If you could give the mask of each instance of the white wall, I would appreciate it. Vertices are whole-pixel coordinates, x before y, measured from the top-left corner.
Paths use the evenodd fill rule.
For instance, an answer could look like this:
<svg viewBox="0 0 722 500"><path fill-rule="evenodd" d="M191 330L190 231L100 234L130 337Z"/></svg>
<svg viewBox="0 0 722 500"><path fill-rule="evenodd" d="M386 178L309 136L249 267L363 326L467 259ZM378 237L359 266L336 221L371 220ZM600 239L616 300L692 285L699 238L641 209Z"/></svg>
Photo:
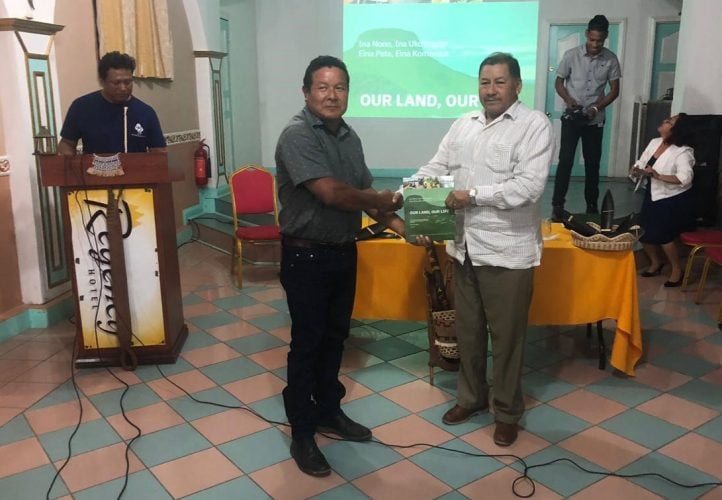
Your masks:
<svg viewBox="0 0 722 500"><path fill-rule="evenodd" d="M722 13L722 3L718 0L685 0L682 12L683 22L680 30L677 69L675 77L675 96L672 109L673 114L681 111L692 114L722 114L722 67L720 53L722 46L722 31L719 26L719 20Z"/></svg>
<svg viewBox="0 0 722 500"><path fill-rule="evenodd" d="M224 64L228 64L230 69L231 93L234 139L235 165L226 165L229 172L246 164L257 164L273 166L273 163L266 163L262 155L261 137L262 133L260 125L263 121L260 116L260 101L259 84L268 85L268 78L262 78L263 73L256 71L258 60L256 25L256 2L252 0L221 0L221 16L229 21L230 42L227 56L224 60Z"/></svg>

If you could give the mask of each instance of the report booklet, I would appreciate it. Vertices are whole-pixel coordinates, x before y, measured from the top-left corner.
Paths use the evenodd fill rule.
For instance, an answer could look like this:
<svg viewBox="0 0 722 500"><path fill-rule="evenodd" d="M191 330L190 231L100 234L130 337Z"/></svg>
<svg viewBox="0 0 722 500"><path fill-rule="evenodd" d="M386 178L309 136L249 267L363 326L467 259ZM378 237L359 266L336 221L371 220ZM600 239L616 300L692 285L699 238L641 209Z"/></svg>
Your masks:
<svg viewBox="0 0 722 500"><path fill-rule="evenodd" d="M446 206L445 201L448 195L453 189L453 176L441 176L437 177L416 177L404 178L402 187L404 198L404 217L406 225L406 241L415 241L417 236L427 236L436 241L453 240L455 236L455 212Z"/></svg>

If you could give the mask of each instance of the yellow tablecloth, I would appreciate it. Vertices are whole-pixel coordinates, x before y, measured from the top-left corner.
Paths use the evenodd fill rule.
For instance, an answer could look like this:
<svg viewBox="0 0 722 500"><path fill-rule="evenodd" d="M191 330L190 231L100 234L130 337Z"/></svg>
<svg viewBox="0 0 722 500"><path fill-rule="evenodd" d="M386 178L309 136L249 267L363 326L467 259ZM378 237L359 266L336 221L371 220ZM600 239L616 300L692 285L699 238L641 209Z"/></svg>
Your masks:
<svg viewBox="0 0 722 500"><path fill-rule="evenodd" d="M643 352L638 302L635 259L632 252L610 252L583 250L571 245L571 235L559 224L553 224L553 231L557 239L545 241L541 266L536 268L534 289L529 322L536 325L570 325L592 323L604 319L616 320L616 332L610 360L612 366L629 375L634 375L634 367ZM425 287L422 271L427 265L427 257L424 248L408 244L401 240L376 239L359 243L356 297L353 317L361 319L426 320L426 307ZM438 245L440 259L447 259L442 245Z"/></svg>

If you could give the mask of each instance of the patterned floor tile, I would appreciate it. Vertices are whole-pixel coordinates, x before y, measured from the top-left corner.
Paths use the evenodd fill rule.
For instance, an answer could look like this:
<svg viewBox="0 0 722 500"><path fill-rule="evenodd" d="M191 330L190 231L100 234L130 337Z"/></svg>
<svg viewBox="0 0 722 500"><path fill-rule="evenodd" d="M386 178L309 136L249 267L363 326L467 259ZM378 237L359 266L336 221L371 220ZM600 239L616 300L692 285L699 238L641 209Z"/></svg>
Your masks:
<svg viewBox="0 0 722 500"><path fill-rule="evenodd" d="M380 340L359 345L359 348L377 357L386 361L393 360L419 352L421 350L416 346L394 337Z"/></svg>
<svg viewBox="0 0 722 500"><path fill-rule="evenodd" d="M228 341L227 344L234 348L237 351L247 356L262 351L285 345L285 343L277 337L266 332L262 332L257 334Z"/></svg>
<svg viewBox="0 0 722 500"><path fill-rule="evenodd" d="M604 429L622 436L650 449L654 450L670 442L686 433L686 429L669 423L661 419L639 411L631 409L600 424Z"/></svg>
<svg viewBox="0 0 722 500"><path fill-rule="evenodd" d="M441 445L446 449L431 448L412 457L411 461L424 469L453 488L459 488L504 467L502 463L492 458L472 456L481 454L479 450L463 441L456 439ZM449 449L462 451L472 455L456 453L446 450Z"/></svg>
<svg viewBox="0 0 722 500"><path fill-rule="evenodd" d="M245 321L236 321L236 322L214 328L208 329L207 332L220 341L225 342L235 339L249 336L257 334L261 332L261 329Z"/></svg>
<svg viewBox="0 0 722 500"><path fill-rule="evenodd" d="M243 475L224 455L214 448L201 451L152 467L151 470L156 477L171 494L175 498L180 498L217 485Z"/></svg>
<svg viewBox="0 0 722 500"><path fill-rule="evenodd" d="M218 446L219 450L225 454L234 464L247 474L251 473L290 458L290 438L282 432L275 428L271 428L252 434ZM248 450L253 450L253 453L248 453Z"/></svg>
<svg viewBox="0 0 722 500"><path fill-rule="evenodd" d="M659 391L668 391L686 383L692 379L691 377L669 370L655 366L649 363L644 363L637 370L635 380L638 382L658 390Z"/></svg>
<svg viewBox="0 0 722 500"><path fill-rule="evenodd" d="M426 322L404 321L393 321L383 320L381 321L377 321L373 323L373 327L390 335L396 336L423 329L426 334Z"/></svg>
<svg viewBox="0 0 722 500"><path fill-rule="evenodd" d="M674 396L667 394L663 394L656 398L639 405L637 409L689 430L693 429L718 416L719 412L707 408Z"/></svg>
<svg viewBox="0 0 722 500"><path fill-rule="evenodd" d="M282 346L249 355L248 358L266 369L270 371L286 366L289 349L288 345L282 345Z"/></svg>
<svg viewBox="0 0 722 500"><path fill-rule="evenodd" d="M122 414L117 414L107 418L108 422L121 437L126 440L134 437L138 432L135 427L140 428L142 435L150 434L157 431L178 425L184 422L183 418L176 412L165 402L161 402L126 412L127 417L133 425L130 424Z"/></svg>
<svg viewBox="0 0 722 500"><path fill-rule="evenodd" d="M254 305L258 303L256 299L247 295L241 295L230 296L214 300L213 304L218 307L225 310L235 309Z"/></svg>
<svg viewBox="0 0 722 500"><path fill-rule="evenodd" d="M244 403L249 404L281 393L286 384L282 379L270 373L267 372L226 384L223 387L237 398Z"/></svg>
<svg viewBox="0 0 722 500"><path fill-rule="evenodd" d="M569 414L579 417L593 424L597 424L628 409L627 407L621 404L585 390L578 390L556 399L549 401L549 405L564 411Z"/></svg>
<svg viewBox="0 0 722 500"><path fill-rule="evenodd" d="M201 372L197 370L192 370L161 379L154 380L146 384L162 399L168 400L183 396L188 393L193 393L215 387L216 383L207 377Z"/></svg>
<svg viewBox="0 0 722 500"><path fill-rule="evenodd" d="M222 385L245 378L260 374L264 372L264 368L245 357L237 358L203 367L199 370L216 383Z"/></svg>
<svg viewBox="0 0 722 500"><path fill-rule="evenodd" d="M40 435L45 433L54 431L77 424L81 409L80 404L76 401L70 401L65 403L27 411L25 415L35 434ZM100 414L90 402L85 398L81 399L83 415L82 422L92 421L101 418Z"/></svg>
<svg viewBox="0 0 722 500"><path fill-rule="evenodd" d="M539 401L544 402L557 398L576 390L576 386L573 385L541 372L533 372L526 375L522 378L522 388L524 393Z"/></svg>
<svg viewBox="0 0 722 500"><path fill-rule="evenodd" d="M237 320L237 317L227 312L221 310L215 306L211 306L216 311L209 314L204 314L195 316L184 313L187 320L197 327L203 330L208 330L217 327L233 323Z"/></svg>
<svg viewBox="0 0 722 500"><path fill-rule="evenodd" d="M471 499L490 498L501 500L514 500L520 498L512 492L516 480L521 474L510 467L506 467L473 482L459 489L459 492ZM541 484L537 483L533 492L526 481L521 481L517 484L519 495L528 495L532 493L535 500L557 500L563 497Z"/></svg>
<svg viewBox="0 0 722 500"><path fill-rule="evenodd" d="M188 421L224 411L230 406L236 406L241 405L241 402L221 387L199 392L193 395L196 401L187 396L171 400L168 403L173 409ZM211 404L201 404L196 400L212 403L220 403L228 407L222 407Z"/></svg>
<svg viewBox="0 0 722 500"><path fill-rule="evenodd" d="M713 363L700 358L701 357L686 354L679 352L671 352L654 358L653 364L680 373L693 377L700 377L712 371L719 366L719 363Z"/></svg>
<svg viewBox="0 0 722 500"><path fill-rule="evenodd" d="M722 479L722 448L722 444L718 442L699 435L695 433L689 433L658 450L658 452L685 464L689 465L714 477Z"/></svg>
<svg viewBox="0 0 722 500"><path fill-rule="evenodd" d="M596 364L581 360L566 360L547 367L544 372L565 382L579 386L585 386L611 376L608 371L599 370Z"/></svg>
<svg viewBox="0 0 722 500"><path fill-rule="evenodd" d="M269 428L271 425L246 411L242 410L232 409L192 421L191 424L207 439L215 445L225 443L254 433Z"/></svg>
<svg viewBox="0 0 722 500"><path fill-rule="evenodd" d="M520 422L525 430L538 436L551 443L556 443L573 435L582 431L590 426L588 422L547 405L541 405L526 412Z"/></svg>
<svg viewBox="0 0 722 500"><path fill-rule="evenodd" d="M72 441L72 448L74 454L92 451L112 445L122 440L105 419L83 423L79 428ZM39 439L45 451L52 461L64 459L68 453L68 441L75 428L74 426L41 435Z"/></svg>
<svg viewBox="0 0 722 500"><path fill-rule="evenodd" d="M209 488L189 496L185 497L185 500L215 500L231 498L239 498L245 500L267 500L271 498L257 485L250 479L250 478L243 476Z"/></svg>
<svg viewBox="0 0 722 500"><path fill-rule="evenodd" d="M344 484L342 485L310 498L313 500L338 500L342 499L347 500L365 500L369 498L365 495L357 488L351 484Z"/></svg>
<svg viewBox="0 0 722 500"><path fill-rule="evenodd" d="M60 498L69 493L62 478L57 479L53 485L52 489L48 492L57 469L51 465L46 465L0 479L0 490L5 497L9 499L34 499L47 498L46 493L49 493L50 498Z"/></svg>
<svg viewBox="0 0 722 500"><path fill-rule="evenodd" d="M139 384L131 387L123 397L124 389L119 389L102 393L89 398L98 411L105 417L121 413L121 396L124 410L128 411L132 410L160 402L162 400L146 385Z"/></svg>
<svg viewBox="0 0 722 500"><path fill-rule="evenodd" d="M350 481L403 459L402 455L390 448L374 442L360 442L338 441L323 447L323 453L332 466L334 471L346 480Z"/></svg>
<svg viewBox="0 0 722 500"><path fill-rule="evenodd" d="M292 500L300 498L308 498L341 485L345 481L333 471L329 477L319 478L314 478L305 474L300 471L293 460L286 460L250 474L251 479L262 487L272 498L280 500Z"/></svg>
<svg viewBox="0 0 722 500"><path fill-rule="evenodd" d="M599 476L584 473L568 461L572 461L589 470L605 472L603 468L588 461L577 455L557 446L551 446L526 458L527 464L531 466L552 462L563 458L566 461L559 461L544 467L535 468L529 471L529 477L542 484L557 493L565 497L569 497L599 480Z"/></svg>
<svg viewBox="0 0 722 500"><path fill-rule="evenodd" d="M20 473L28 471L49 463L49 459L43 448L37 438L32 437L23 440L0 446L0 456L4 457L0 462L0 478L5 478Z"/></svg>
<svg viewBox="0 0 722 500"><path fill-rule="evenodd" d="M449 401L453 399L451 395L420 380L417 380L382 392L380 394L410 411L416 413Z"/></svg>
<svg viewBox="0 0 722 500"><path fill-rule="evenodd" d="M720 416L695 430L696 432L709 438L714 439L722 443L722 416Z"/></svg>
<svg viewBox="0 0 722 500"><path fill-rule="evenodd" d="M374 394L369 396L357 399L341 406L345 413L352 419L370 428L378 426L405 416L409 414L408 410L377 394Z"/></svg>
<svg viewBox="0 0 722 500"><path fill-rule="evenodd" d="M570 498L573 500L606 500L611 498L622 499L649 500L662 500L662 497L654 494L643 488L621 478L613 477L607 477L584 489Z"/></svg>
<svg viewBox="0 0 722 500"><path fill-rule="evenodd" d="M68 489L73 492L83 490L121 477L125 474L126 466L126 444L121 442L113 445L101 448L82 454L75 454L62 471L61 476ZM129 473L133 473L143 469L143 465L132 451L127 454L129 461ZM56 466L60 466L59 461Z"/></svg>
<svg viewBox="0 0 722 500"><path fill-rule="evenodd" d="M185 423L143 436L133 444L133 450L148 468L195 453L213 447L206 439L189 424ZM174 446L168 446L167 443L174 443Z"/></svg>
<svg viewBox="0 0 722 500"><path fill-rule="evenodd" d="M628 378L618 377L609 377L598 382L589 385L586 389L608 399L611 399L629 407L633 407L659 395L659 391L651 389Z"/></svg>
<svg viewBox="0 0 722 500"><path fill-rule="evenodd" d="M365 386L370 388L378 392L415 380L415 377L407 372L396 367L388 363L381 363L349 373L347 375Z"/></svg>
<svg viewBox="0 0 722 500"><path fill-rule="evenodd" d="M203 367L236 358L240 356L238 352L224 343L217 343L205 347L184 351L181 356L197 368Z"/></svg>
<svg viewBox="0 0 722 500"><path fill-rule="evenodd" d="M452 440L454 436L438 426L436 426L416 415L410 415L374 428L374 435L375 439L393 447L395 451L406 457L410 457L427 449L429 445L439 445ZM422 444L419 446L410 446L410 445Z"/></svg>
<svg viewBox="0 0 722 500"><path fill-rule="evenodd" d="M657 476L662 475L679 483L689 486L696 484L706 483L720 480L696 469L659 453L653 452L619 471L621 474L634 475L647 474L643 477L634 477L629 480L665 498L684 500L689 500L698 498L713 488L712 486L686 489L667 481Z"/></svg>
<svg viewBox="0 0 722 500"><path fill-rule="evenodd" d="M708 407L716 410L722 412L722 398L720 398L719 387L714 384L700 380L693 380L670 391L671 394Z"/></svg>
<svg viewBox="0 0 722 500"><path fill-rule="evenodd" d="M149 470L143 470L129 475L127 486L122 496L129 498L142 498L145 500L171 500L172 498ZM124 478L119 478L72 494L75 500L106 500L110 498L117 498L123 487Z"/></svg>
<svg viewBox="0 0 722 500"><path fill-rule="evenodd" d="M355 480L351 483L368 496L375 499L419 498L436 498L448 492L452 489L416 465L408 461L402 461L374 472Z"/></svg>
<svg viewBox="0 0 722 500"><path fill-rule="evenodd" d="M622 437L598 427L592 427L562 441L557 445L609 471L615 471L635 461L650 451L650 450Z"/></svg>

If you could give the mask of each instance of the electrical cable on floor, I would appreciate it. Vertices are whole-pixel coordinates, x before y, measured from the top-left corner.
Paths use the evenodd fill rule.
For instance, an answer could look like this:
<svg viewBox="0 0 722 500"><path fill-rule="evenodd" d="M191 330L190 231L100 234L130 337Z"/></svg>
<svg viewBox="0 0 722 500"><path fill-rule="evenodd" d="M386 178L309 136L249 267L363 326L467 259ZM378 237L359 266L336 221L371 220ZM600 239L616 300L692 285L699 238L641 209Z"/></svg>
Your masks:
<svg viewBox="0 0 722 500"><path fill-rule="evenodd" d="M124 456L125 460L125 468L123 485L118 495L118 500L121 498L127 487L129 478L131 445L142 436L142 431L127 415L124 403L125 397L131 386L115 374L103 361L98 335L98 321L99 307L95 307L94 323L95 344L99 362L112 377L125 386L119 400L119 404L123 418L129 425L135 429L136 433L126 444ZM69 462L72 456L72 441L80 427L83 415L82 402L75 377L74 367L79 349L79 339L76 335L70 369L71 373L71 379L80 410L78 420L74 429L68 439L68 453L63 464L56 472L46 493L46 499L50 500L50 493L61 472ZM95 250L99 247L99 237L94 231L90 233L86 230L85 234L90 248L92 249L95 242ZM78 197L79 191L75 191L75 200L78 205L83 227L88 227L83 214L83 208ZM100 262L96 260L98 275L102 274ZM84 189L86 206L88 203L87 190ZM107 285L101 280L101 289ZM115 318L119 321L125 321L125 318ZM130 325L125 325L132 331Z"/></svg>
<svg viewBox="0 0 722 500"><path fill-rule="evenodd" d="M512 454L491 454L470 452L427 443L416 443L405 445L384 442L373 437L370 442L377 443L387 447L404 449L422 447L437 449L468 456L480 458L511 458L523 465L523 473L512 482L512 491L518 498L529 498L535 494L535 482L529 475L529 471L536 468L548 467L556 463L568 462L573 466L586 473L600 476L630 479L648 477L656 477L682 488L691 489L712 486L722 486L722 482L710 482L687 484L681 483L661 474L652 472L648 473L625 474L587 469L573 460L566 458L560 458L529 466L524 459ZM291 427L289 423L275 421L267 418L246 405L231 405L204 400L197 398L166 376L159 365L155 365L162 377L185 394L192 400L198 403L229 409L239 409L247 411L264 421L273 425ZM530 493L522 493L517 490L523 480L530 485ZM318 432L323 436L336 441L351 441L324 433Z"/></svg>

